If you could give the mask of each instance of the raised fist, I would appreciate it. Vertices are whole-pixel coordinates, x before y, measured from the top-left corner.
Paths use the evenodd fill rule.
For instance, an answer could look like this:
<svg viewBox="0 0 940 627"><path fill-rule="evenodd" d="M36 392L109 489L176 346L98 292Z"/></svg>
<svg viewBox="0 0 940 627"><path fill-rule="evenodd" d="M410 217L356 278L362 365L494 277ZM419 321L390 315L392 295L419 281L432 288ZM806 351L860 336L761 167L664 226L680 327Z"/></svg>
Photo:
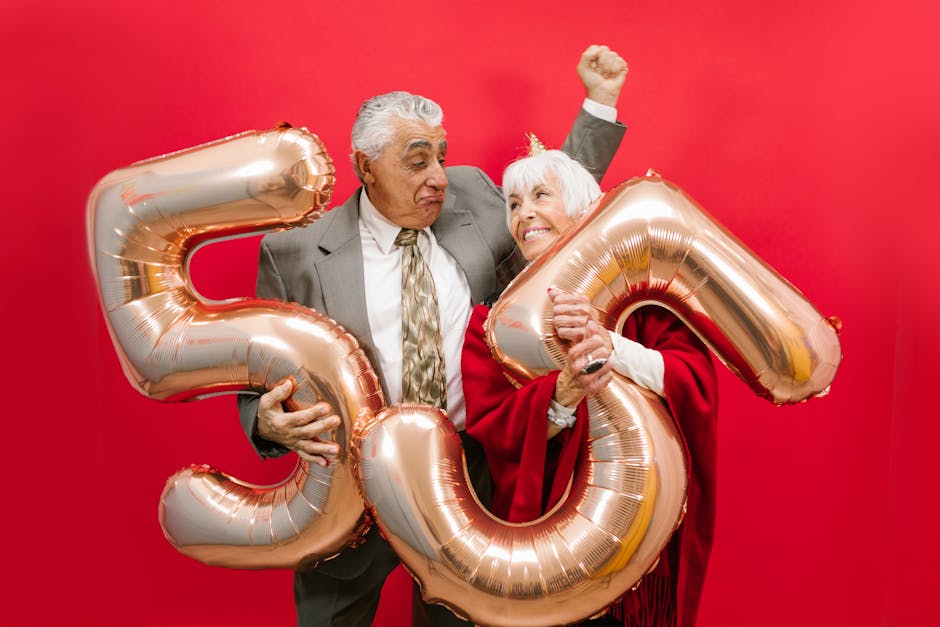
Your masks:
<svg viewBox="0 0 940 627"><path fill-rule="evenodd" d="M617 53L602 45L591 45L582 53L581 58L577 66L577 71L586 91L587 97L595 102L616 108L618 98L628 72L628 66L625 60Z"/></svg>

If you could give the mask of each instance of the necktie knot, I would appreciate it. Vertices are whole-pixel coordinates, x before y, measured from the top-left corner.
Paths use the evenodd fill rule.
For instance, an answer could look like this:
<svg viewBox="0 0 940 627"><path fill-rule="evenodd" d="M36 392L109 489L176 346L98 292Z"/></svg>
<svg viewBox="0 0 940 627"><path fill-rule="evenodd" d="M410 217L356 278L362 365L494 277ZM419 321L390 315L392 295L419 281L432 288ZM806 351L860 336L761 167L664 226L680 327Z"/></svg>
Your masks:
<svg viewBox="0 0 940 627"><path fill-rule="evenodd" d="M399 246L411 246L416 245L419 231L412 229L403 228L396 237L395 244Z"/></svg>

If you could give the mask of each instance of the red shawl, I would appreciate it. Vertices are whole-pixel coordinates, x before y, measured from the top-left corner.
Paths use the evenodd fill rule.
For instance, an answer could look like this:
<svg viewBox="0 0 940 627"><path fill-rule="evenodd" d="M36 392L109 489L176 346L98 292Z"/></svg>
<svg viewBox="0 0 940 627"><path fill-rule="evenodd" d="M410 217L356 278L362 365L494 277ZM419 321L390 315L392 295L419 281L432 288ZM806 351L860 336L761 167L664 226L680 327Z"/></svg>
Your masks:
<svg viewBox="0 0 940 627"><path fill-rule="evenodd" d="M490 308L479 304L473 311L464 343L462 367L467 416L467 433L483 445L493 478L494 490L491 511L511 523L535 519L556 504L564 492L587 434L586 403L579 404L577 423L548 442L547 414L558 371L537 379L518 389L509 383L485 342L483 325ZM661 307L643 307L627 318L622 335L662 353L665 369L664 383L666 403L682 434L690 463L686 519L668 546L659 565L649 578L652 585L656 575L674 580L679 624L684 627L694 625L713 537L715 510L717 379L707 348L677 317ZM644 605L656 602L648 597L656 587L645 582L626 596L622 607L613 611L626 617L642 614Z"/></svg>

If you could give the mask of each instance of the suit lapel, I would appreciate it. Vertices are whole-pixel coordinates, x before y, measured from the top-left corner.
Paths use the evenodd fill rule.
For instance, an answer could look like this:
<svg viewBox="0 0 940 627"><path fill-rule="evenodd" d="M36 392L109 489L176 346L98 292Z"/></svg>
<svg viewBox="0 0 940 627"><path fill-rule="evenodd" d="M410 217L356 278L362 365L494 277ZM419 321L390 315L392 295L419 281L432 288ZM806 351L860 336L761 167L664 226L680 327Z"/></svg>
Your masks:
<svg viewBox="0 0 940 627"><path fill-rule="evenodd" d="M481 251L489 250L488 245L474 221L474 217L470 211L456 208L456 196L448 193L440 216L431 227L439 244L452 256L467 278L471 293L471 304L480 302L495 290L491 259L481 258Z"/></svg>
<svg viewBox="0 0 940 627"><path fill-rule="evenodd" d="M325 306L324 313L340 324L357 339L369 358L384 388L384 377L377 359L373 358L376 351L369 324L365 296L363 258L359 228L359 199L361 188L341 206L331 211L337 212L320 239L318 246L325 256L314 264L320 283L320 290Z"/></svg>

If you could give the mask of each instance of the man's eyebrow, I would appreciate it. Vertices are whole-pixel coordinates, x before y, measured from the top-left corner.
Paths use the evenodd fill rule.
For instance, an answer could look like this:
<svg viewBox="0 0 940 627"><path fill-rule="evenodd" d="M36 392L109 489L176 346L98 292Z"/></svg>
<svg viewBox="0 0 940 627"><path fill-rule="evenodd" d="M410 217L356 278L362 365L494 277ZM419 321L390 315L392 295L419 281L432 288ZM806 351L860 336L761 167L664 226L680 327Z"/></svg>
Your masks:
<svg viewBox="0 0 940 627"><path fill-rule="evenodd" d="M423 149L429 149L433 146L429 141L425 140L415 140L407 145L406 152L410 152L414 150Z"/></svg>
<svg viewBox="0 0 940 627"><path fill-rule="evenodd" d="M430 150L433 146L431 142L427 140L415 140L407 145L406 152L423 149L426 150ZM446 140L442 140L438 145L438 149L442 152L446 152L447 148L447 144Z"/></svg>

